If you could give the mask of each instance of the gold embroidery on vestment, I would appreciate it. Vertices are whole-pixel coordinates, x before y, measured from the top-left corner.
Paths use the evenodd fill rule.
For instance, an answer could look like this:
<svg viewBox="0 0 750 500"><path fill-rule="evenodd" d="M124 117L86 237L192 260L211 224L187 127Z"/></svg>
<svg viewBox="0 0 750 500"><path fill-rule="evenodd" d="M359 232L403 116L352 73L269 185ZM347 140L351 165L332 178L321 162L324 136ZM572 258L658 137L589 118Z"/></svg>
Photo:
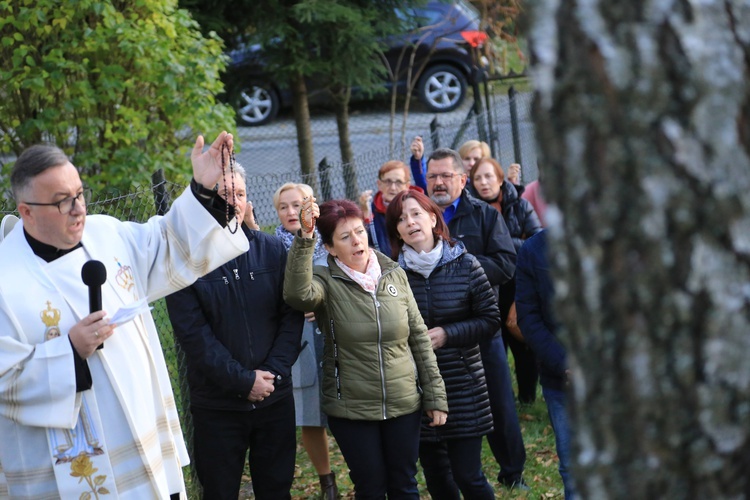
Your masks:
<svg viewBox="0 0 750 500"><path fill-rule="evenodd" d="M59 324L61 313L59 309L53 309L50 301L46 301L47 308L40 313L41 320L46 325L45 336L45 341L49 340L53 338L60 337L61 333L59 328Z"/></svg>

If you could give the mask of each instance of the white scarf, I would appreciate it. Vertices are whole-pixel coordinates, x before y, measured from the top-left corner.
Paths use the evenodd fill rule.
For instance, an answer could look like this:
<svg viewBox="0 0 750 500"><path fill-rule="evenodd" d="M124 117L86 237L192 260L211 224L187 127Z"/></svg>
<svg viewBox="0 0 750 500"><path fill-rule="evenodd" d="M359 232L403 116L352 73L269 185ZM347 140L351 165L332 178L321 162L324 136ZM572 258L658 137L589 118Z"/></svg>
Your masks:
<svg viewBox="0 0 750 500"><path fill-rule="evenodd" d="M422 275L423 277L428 278L439 262L443 253L443 245L442 241L438 241L434 248L428 252L422 251L418 252L410 246L405 244L402 251L404 256L404 260L409 269Z"/></svg>

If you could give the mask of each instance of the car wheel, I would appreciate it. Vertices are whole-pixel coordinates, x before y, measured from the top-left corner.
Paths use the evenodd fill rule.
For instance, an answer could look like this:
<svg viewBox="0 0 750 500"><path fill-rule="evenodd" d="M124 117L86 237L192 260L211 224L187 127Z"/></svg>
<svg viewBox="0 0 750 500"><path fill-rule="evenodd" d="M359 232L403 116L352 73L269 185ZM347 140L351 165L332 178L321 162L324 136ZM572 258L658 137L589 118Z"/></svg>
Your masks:
<svg viewBox="0 0 750 500"><path fill-rule="evenodd" d="M452 66L444 65L437 65L427 70L420 80L419 87L419 95L420 99L428 108L431 112L446 112L451 111L460 106L464 99L467 92L467 82L466 78L460 70Z"/></svg>
<svg viewBox="0 0 750 500"><path fill-rule="evenodd" d="M280 107L278 97L275 91L271 88L260 85L252 85L240 89L235 99L235 107L238 120L241 124L249 126L258 126L269 122L277 116Z"/></svg>

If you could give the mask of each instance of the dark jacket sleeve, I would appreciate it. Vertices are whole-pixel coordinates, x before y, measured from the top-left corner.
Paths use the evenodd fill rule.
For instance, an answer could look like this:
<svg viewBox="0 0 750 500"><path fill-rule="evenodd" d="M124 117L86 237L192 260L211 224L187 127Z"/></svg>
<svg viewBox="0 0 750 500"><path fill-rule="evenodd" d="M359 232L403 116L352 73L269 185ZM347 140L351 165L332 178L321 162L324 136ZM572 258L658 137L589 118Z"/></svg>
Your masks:
<svg viewBox="0 0 750 500"><path fill-rule="evenodd" d="M279 310L280 322L271 349L265 361L261 364L260 369L269 371L284 378L291 377L291 368L299 355L302 331L304 324L304 315L290 307L286 302L280 299ZM278 283L283 285L287 255L286 251L282 251L280 274Z"/></svg>
<svg viewBox="0 0 750 500"><path fill-rule="evenodd" d="M229 351L214 335L201 307L193 285L172 294L166 297L166 302L175 337L177 338L190 363L199 368L210 379L216 384L243 397L248 397L255 381L255 371L246 369L234 359Z"/></svg>
<svg viewBox="0 0 750 500"><path fill-rule="evenodd" d="M500 213L496 210L487 205L482 208L482 215L485 221L484 252L471 252L476 256L483 268L492 286L503 285L514 277L516 262L516 252L507 227Z"/></svg>
<svg viewBox="0 0 750 500"><path fill-rule="evenodd" d="M550 328L554 321L549 315L551 309L552 289L546 256L543 254L544 248L532 241L525 244L519 252L516 274L516 307L519 326L524 338L535 354L540 363L551 372L560 377L564 378L566 365L564 348Z"/></svg>
<svg viewBox="0 0 750 500"><path fill-rule="evenodd" d="M495 335L500 326L500 315L495 295L483 269L476 258L470 254L466 254L463 258L470 261L469 289L471 314L467 319L442 326L447 335L446 347L458 347L471 346Z"/></svg>
<svg viewBox="0 0 750 500"><path fill-rule="evenodd" d="M542 227L540 220L533 207L529 201L519 197L518 204L519 202L519 210L523 218L522 231L522 235L524 239L518 242L516 249L520 248L524 241L540 231L541 231Z"/></svg>
<svg viewBox="0 0 750 500"><path fill-rule="evenodd" d="M413 184L421 188L426 192L426 158L423 154L423 156L419 161L413 156L410 157L410 164Z"/></svg>

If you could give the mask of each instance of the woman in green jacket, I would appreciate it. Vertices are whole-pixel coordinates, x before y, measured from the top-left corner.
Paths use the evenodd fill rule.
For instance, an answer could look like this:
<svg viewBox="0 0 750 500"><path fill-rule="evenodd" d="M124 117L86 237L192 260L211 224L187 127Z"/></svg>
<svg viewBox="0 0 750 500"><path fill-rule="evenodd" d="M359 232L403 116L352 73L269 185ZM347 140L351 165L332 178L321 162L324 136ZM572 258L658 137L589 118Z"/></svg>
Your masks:
<svg viewBox="0 0 750 500"><path fill-rule="evenodd" d="M326 338L323 362L322 407L328 417L329 426L346 460L358 499L419 498L416 479L421 413L426 410L433 426L443 425L447 418L447 401L445 389L425 326L403 270L393 261L369 247L361 210L349 200L332 200L318 207L313 197L303 201L300 221L302 226L290 249L285 276L284 297L291 306L304 311L313 311ZM329 253L328 267L316 266L313 270L314 228L316 219L320 236Z"/></svg>

